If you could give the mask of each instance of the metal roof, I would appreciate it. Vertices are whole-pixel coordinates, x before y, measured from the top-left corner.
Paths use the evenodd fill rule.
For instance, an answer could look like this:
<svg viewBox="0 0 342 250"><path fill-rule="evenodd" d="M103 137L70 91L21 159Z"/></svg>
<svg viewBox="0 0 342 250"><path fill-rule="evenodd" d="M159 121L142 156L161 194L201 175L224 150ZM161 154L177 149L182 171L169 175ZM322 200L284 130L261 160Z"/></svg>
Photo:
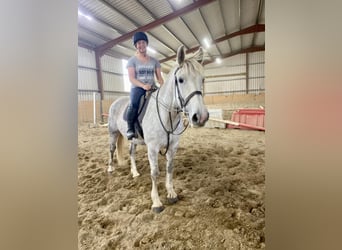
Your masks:
<svg viewBox="0 0 342 250"><path fill-rule="evenodd" d="M79 35L79 46L93 49L101 55L107 54L126 59L134 54L135 49L131 42L132 34L139 30L145 31L149 38L149 46L157 52L153 56L160 60L164 69L170 69L170 60L174 60L178 48L182 43L191 54L201 45L205 50L205 65L214 62L216 58L226 58L236 54L257 51L265 50L265 0L137 0L79 0L79 13L78 17ZM209 44L209 48L205 43L205 38Z"/></svg>

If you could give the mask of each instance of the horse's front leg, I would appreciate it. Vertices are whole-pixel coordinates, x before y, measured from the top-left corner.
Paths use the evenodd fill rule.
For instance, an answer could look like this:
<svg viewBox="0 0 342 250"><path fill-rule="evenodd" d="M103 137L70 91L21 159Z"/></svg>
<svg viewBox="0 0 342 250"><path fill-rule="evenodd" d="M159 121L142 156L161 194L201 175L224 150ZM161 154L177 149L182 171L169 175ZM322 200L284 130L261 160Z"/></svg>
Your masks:
<svg viewBox="0 0 342 250"><path fill-rule="evenodd" d="M178 197L174 189L173 182L173 159L176 152L176 148L170 148L166 155L167 162L166 165L166 181L165 183L167 191L167 199L169 204L173 204L177 202L178 201Z"/></svg>
<svg viewBox="0 0 342 250"><path fill-rule="evenodd" d="M133 178L140 176L139 172L137 170L135 158L136 147L137 145L132 142L130 144L129 154L130 152L131 167L131 171Z"/></svg>
<svg viewBox="0 0 342 250"><path fill-rule="evenodd" d="M157 177L159 176L158 157L158 150L150 148L149 146L148 151L148 155L150 166L151 173L152 187L151 193L152 205L152 211L158 213L162 212L164 209L163 205L160 200L158 192L157 181Z"/></svg>

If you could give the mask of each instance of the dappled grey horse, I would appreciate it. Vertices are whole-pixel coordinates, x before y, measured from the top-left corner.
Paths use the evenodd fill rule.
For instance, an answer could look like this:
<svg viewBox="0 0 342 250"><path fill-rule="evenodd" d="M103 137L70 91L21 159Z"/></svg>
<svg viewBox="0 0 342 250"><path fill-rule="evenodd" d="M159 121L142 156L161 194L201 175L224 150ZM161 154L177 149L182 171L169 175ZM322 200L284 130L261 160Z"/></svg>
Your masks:
<svg viewBox="0 0 342 250"><path fill-rule="evenodd" d="M151 196L152 200L152 211L159 213L164 209L159 197L157 186L157 178L159 174L158 159L158 153L164 151L167 159L166 168L166 181L167 199L170 204L179 201L173 185L173 159L177 150L180 136L184 130L183 118L185 114L190 124L194 127L200 127L204 125L209 117L208 111L204 104L201 90L204 79L202 64L197 61L202 61L203 57L203 52L201 48L190 58L185 58L185 51L184 46L180 46L177 52L177 64L170 72L164 84L156 91L152 93L141 124L142 126L144 138L140 137L131 141L130 148L131 170L133 177L139 176L136 166L135 157L135 153L137 144L146 144L147 146L149 163L151 172L152 186ZM126 136L127 124L123 118L123 114L129 102L129 97L121 97L112 103L109 111L108 126L110 137L110 157L109 161L108 172L114 172L113 161L113 155L116 150L118 164L122 163L123 159L122 155L123 151L123 140Z"/></svg>

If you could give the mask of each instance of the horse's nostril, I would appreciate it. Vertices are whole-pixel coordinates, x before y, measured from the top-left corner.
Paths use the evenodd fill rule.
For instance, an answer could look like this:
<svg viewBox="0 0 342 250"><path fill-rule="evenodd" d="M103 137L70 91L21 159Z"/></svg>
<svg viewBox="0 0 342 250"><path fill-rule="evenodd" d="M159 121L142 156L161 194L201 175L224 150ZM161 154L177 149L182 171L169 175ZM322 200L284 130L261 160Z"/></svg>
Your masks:
<svg viewBox="0 0 342 250"><path fill-rule="evenodd" d="M192 122L195 124L197 124L199 121L198 115L196 114L195 113L192 117Z"/></svg>

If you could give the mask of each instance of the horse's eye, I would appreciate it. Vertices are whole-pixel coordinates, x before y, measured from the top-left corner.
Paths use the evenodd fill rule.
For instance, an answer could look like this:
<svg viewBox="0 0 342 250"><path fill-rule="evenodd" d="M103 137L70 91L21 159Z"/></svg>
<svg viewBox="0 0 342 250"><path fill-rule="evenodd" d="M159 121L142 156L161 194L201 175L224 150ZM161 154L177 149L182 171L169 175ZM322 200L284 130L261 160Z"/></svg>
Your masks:
<svg viewBox="0 0 342 250"><path fill-rule="evenodd" d="M179 83L183 83L184 81L184 79L182 78L180 78L178 79Z"/></svg>

